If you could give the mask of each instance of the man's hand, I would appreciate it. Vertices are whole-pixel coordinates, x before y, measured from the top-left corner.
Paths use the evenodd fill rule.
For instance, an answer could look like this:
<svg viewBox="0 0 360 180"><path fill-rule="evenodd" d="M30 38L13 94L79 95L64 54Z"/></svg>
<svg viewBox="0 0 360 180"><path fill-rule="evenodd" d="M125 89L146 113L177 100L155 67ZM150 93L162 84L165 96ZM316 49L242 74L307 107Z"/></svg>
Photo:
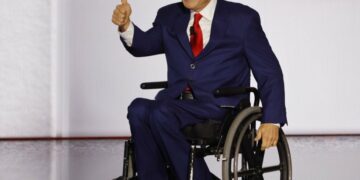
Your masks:
<svg viewBox="0 0 360 180"><path fill-rule="evenodd" d="M256 135L255 141L259 141L261 138L262 140L261 150L263 151L268 148L274 146L276 146L279 138L279 127L273 124L269 123L264 123L263 125L262 123L257 132L257 137Z"/></svg>
<svg viewBox="0 0 360 180"><path fill-rule="evenodd" d="M132 10L130 4L128 4L127 0L121 0L121 4L117 6L115 10L113 12L112 21L114 24L119 26L119 31L122 32L126 31L129 26L131 22L130 20L130 16L132 12Z"/></svg>

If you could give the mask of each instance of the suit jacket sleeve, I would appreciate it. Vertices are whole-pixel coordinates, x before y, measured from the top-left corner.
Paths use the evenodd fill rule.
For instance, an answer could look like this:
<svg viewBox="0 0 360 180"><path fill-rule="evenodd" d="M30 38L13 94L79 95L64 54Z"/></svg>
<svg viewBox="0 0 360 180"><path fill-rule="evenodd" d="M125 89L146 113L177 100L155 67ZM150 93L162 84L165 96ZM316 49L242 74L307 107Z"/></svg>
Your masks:
<svg viewBox="0 0 360 180"><path fill-rule="evenodd" d="M287 123L285 101L284 84L282 71L278 61L275 55L272 50L270 45L262 28L261 25L259 14L256 12L250 16L244 38L245 38L244 44L246 57L251 68L255 78L257 82L263 107L263 115L262 122L267 123L278 123L283 124Z"/></svg>
<svg viewBox="0 0 360 180"><path fill-rule="evenodd" d="M143 31L138 27L134 24L134 34L132 42L132 46L128 47L125 41L121 36L120 38L123 44L129 53L136 57L149 56L164 53L163 41L162 34L162 28L160 24L161 18L160 11L159 11L153 24L153 27L149 29L149 30L145 32Z"/></svg>

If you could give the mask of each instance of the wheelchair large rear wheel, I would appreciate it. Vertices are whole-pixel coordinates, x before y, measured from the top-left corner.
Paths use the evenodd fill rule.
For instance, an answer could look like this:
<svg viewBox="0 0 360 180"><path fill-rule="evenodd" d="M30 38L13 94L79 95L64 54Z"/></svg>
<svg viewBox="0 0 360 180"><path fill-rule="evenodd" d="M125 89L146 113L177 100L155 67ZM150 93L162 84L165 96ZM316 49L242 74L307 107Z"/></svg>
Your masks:
<svg viewBox="0 0 360 180"><path fill-rule="evenodd" d="M244 110L235 118L226 138L223 154L222 171L223 180L241 179L242 180L260 180L269 179L292 180L292 168L290 152L286 137L281 128L279 134L279 140L277 146L261 152L261 140L257 143L255 142L256 132L260 124L261 110L259 107L252 107Z"/></svg>

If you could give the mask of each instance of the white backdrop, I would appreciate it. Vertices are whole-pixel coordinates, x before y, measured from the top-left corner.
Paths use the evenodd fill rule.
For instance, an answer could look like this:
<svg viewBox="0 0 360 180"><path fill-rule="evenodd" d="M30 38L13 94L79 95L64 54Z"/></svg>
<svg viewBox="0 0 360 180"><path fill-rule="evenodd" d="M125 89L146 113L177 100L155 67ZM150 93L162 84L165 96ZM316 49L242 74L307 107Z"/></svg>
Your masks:
<svg viewBox="0 0 360 180"><path fill-rule="evenodd" d="M4 137L35 136L48 136L56 129L52 126L53 112L54 108L51 104L52 93L51 75L52 71L51 50L51 8L49 2L42 0L23 1L21 0L0 0L0 138Z"/></svg>
<svg viewBox="0 0 360 180"><path fill-rule="evenodd" d="M286 100L289 124L285 129L290 134L337 134L360 133L360 123L358 115L360 111L360 86L358 82L360 62L360 1L354 0L304 0L300 1L292 0L274 0L270 1L236 0L256 9L261 15L263 27L279 60L284 72L286 88ZM126 118L127 107L131 100L138 96L152 98L157 91L142 91L139 87L140 82L165 80L166 74L164 55L141 58L135 58L128 54L121 44L115 27L111 22L112 11L120 0L65 0L58 3L57 33L58 77L60 81L58 91L57 112L58 134L64 136L112 136L129 135L128 122ZM155 17L157 9L176 0L154 0L150 1L128 0L133 9L132 20L144 30L148 29Z"/></svg>

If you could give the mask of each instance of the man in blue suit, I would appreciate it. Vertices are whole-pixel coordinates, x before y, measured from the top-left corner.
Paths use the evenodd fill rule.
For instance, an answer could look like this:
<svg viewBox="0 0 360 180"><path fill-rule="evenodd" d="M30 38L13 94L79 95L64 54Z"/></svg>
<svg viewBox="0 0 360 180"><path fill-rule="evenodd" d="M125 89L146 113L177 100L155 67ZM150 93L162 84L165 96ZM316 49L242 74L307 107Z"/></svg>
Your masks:
<svg viewBox="0 0 360 180"><path fill-rule="evenodd" d="M180 129L188 125L203 122L207 119L222 119L226 111L219 106L236 106L240 99L249 99L249 94L235 97L214 98L213 91L218 88L225 87L250 87L250 70L252 71L257 81L263 106L263 113L262 124L258 131L256 139L262 139L262 150L277 144L279 127L287 122L286 117L283 75L278 61L262 29L258 13L249 7L238 3L228 2L224 0L186 0L160 8L151 29L145 32L136 26L130 19L131 7L127 0L122 0L121 4L116 7L113 14L112 20L119 28L121 40L128 52L137 57L149 56L157 54L165 54L167 62L168 74L168 88L159 92L154 100L139 98L135 99L128 108L128 118L134 143L138 177L143 180L157 180L168 179L165 164L170 163L177 179L182 180L187 179L188 157L190 147ZM200 180L212 179L210 173L203 159L199 158L195 160L195 179ZM192 95L195 100L178 100L179 95Z"/></svg>

